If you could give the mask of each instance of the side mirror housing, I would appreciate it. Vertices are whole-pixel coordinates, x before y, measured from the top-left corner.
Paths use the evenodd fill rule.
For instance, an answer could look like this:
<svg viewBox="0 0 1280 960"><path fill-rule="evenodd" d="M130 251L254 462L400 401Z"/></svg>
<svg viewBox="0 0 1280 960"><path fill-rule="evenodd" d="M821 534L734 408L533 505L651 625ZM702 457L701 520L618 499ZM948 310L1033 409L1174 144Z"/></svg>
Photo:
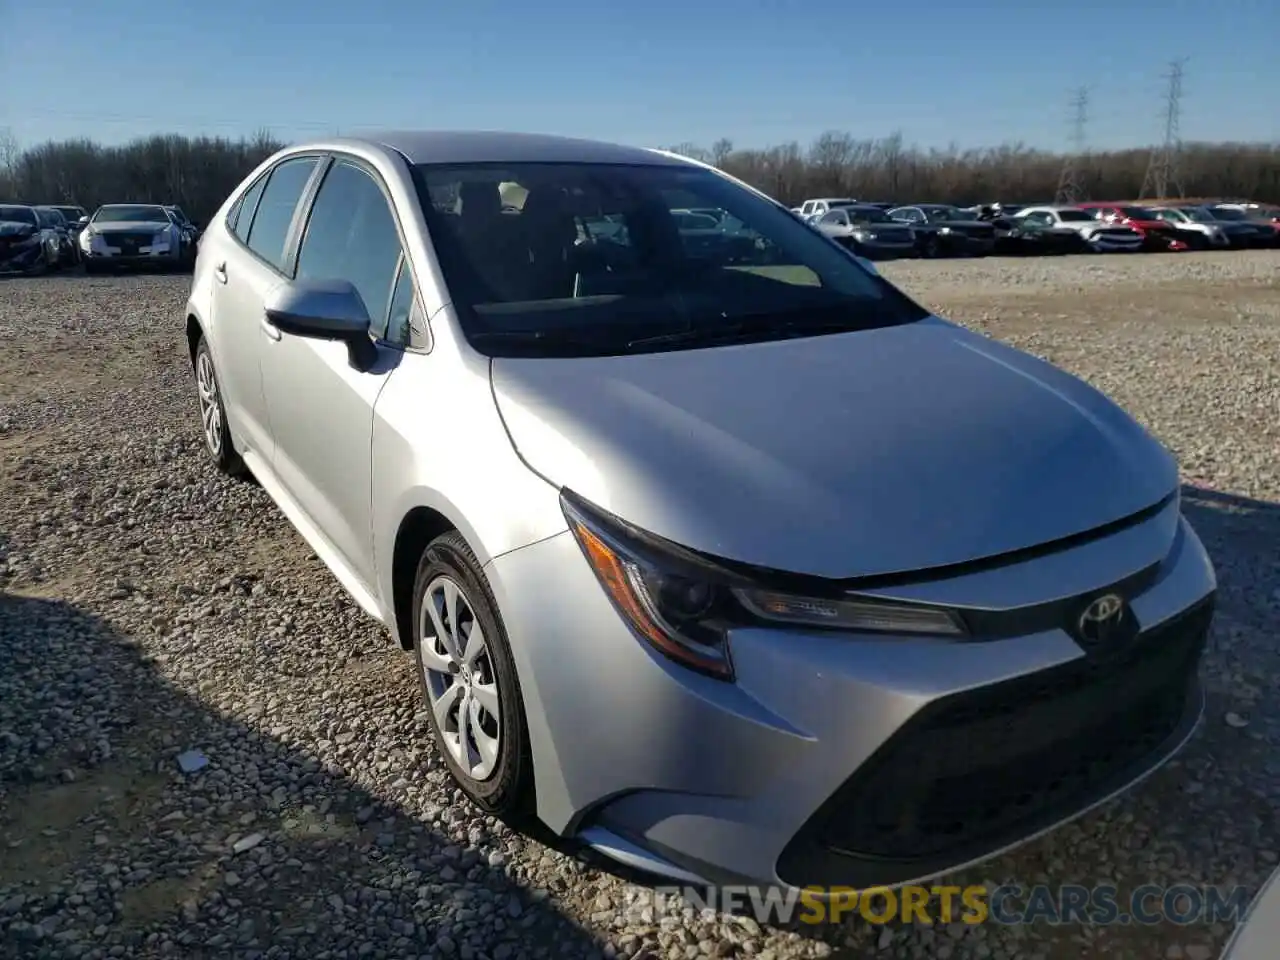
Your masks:
<svg viewBox="0 0 1280 960"><path fill-rule="evenodd" d="M282 333L305 338L343 342L347 345L351 365L362 372L370 369L376 360L377 352L369 334L370 320L367 309L354 285L344 280L298 280L281 283L269 292L264 303L267 319Z"/></svg>

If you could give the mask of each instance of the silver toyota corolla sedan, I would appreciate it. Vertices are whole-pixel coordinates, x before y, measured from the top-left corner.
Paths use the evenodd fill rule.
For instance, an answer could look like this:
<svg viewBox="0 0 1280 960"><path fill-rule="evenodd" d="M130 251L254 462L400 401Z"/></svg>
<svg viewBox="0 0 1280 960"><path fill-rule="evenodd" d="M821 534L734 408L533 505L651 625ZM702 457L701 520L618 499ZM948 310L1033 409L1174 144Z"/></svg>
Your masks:
<svg viewBox="0 0 1280 960"><path fill-rule="evenodd" d="M224 472L251 471L357 602L417 658L440 752L460 787L486 812L533 812L549 827L625 862L684 882L886 886L931 877L1028 839L1126 789L1168 759L1190 737L1204 707L1196 673L1212 614L1216 577L1199 539L1181 515L1177 464L1155 439L1097 391L1047 363L940 319L766 196L707 166L664 152L537 135L402 133L289 147L255 169L212 219L201 245L185 320L208 453ZM720 242L683 239L671 210L722 209L735 229Z"/></svg>

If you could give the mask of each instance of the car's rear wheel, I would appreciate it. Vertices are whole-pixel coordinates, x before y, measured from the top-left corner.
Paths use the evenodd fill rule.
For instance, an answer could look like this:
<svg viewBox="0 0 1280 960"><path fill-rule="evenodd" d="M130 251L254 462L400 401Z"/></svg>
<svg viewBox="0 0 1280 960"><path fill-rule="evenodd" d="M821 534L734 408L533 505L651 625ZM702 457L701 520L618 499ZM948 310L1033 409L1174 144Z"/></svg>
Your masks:
<svg viewBox="0 0 1280 960"><path fill-rule="evenodd" d="M532 760L520 687L507 638L493 594L472 550L458 533L450 531L431 542L422 555L415 580L412 614L415 629L414 646L438 751L458 786L485 812L506 819L528 814L532 791Z"/></svg>
<svg viewBox="0 0 1280 960"><path fill-rule="evenodd" d="M230 476L242 476L246 471L246 466L234 448L212 355L207 340L201 337L197 345L194 358L194 368L202 430L206 447L219 471Z"/></svg>

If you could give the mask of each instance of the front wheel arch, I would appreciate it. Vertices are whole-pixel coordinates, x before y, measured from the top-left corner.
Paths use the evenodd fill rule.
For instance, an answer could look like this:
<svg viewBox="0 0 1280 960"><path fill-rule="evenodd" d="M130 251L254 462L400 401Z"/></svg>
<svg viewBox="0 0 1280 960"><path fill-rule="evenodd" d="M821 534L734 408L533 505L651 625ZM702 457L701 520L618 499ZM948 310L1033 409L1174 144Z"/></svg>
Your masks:
<svg viewBox="0 0 1280 960"><path fill-rule="evenodd" d="M204 331L197 317L193 314L188 314L186 321L186 338L188 346L188 358L194 369L197 348L200 342L204 337Z"/></svg>
<svg viewBox="0 0 1280 960"><path fill-rule="evenodd" d="M407 652L413 650L415 626L413 618L414 588L419 562L427 546L438 537L451 531L457 532L457 526L441 512L425 506L416 506L402 519L396 533L392 561L392 605L400 647Z"/></svg>

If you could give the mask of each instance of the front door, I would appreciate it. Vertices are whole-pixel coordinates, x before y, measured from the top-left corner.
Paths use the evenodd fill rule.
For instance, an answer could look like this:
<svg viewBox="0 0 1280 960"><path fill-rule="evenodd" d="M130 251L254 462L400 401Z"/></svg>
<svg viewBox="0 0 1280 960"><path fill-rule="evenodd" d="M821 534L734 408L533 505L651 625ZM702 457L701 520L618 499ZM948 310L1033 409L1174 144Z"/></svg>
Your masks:
<svg viewBox="0 0 1280 960"><path fill-rule="evenodd" d="M379 362L366 373L351 367L345 344L284 335L270 341L263 355L263 386L275 441L273 465L277 479L363 587L376 595L371 522L371 445L376 398L400 360L403 329L387 330L387 321L400 264L402 246L397 224L378 180L359 163L338 158L323 177L299 245L296 275L299 280L344 279L355 285L371 318L371 336L379 348Z"/></svg>

